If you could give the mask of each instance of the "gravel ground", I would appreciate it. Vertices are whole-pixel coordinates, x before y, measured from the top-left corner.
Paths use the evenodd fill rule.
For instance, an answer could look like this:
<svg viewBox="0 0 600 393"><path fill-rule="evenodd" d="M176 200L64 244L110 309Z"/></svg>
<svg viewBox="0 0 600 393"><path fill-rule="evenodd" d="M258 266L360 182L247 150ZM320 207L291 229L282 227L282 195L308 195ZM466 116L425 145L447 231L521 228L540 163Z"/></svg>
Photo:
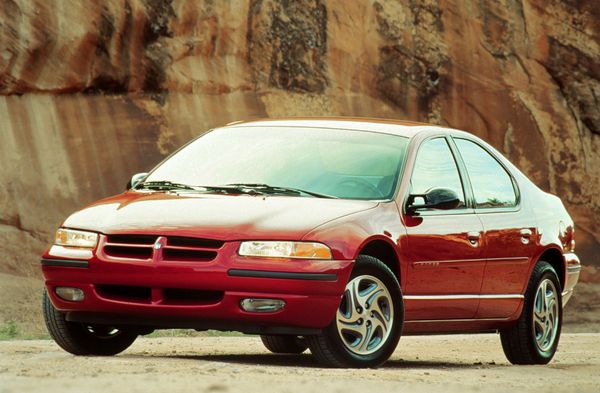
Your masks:
<svg viewBox="0 0 600 393"><path fill-rule="evenodd" d="M563 334L557 355L549 366L511 366L506 362L497 335L475 335L404 337L391 359L381 368L360 370L320 368L309 355L285 356L269 354L257 337L180 337L140 338L126 351L118 356L109 358L72 356L62 351L51 341L0 341L0 392L133 392L262 392L378 392L498 392L549 391L600 392L600 334Z"/></svg>

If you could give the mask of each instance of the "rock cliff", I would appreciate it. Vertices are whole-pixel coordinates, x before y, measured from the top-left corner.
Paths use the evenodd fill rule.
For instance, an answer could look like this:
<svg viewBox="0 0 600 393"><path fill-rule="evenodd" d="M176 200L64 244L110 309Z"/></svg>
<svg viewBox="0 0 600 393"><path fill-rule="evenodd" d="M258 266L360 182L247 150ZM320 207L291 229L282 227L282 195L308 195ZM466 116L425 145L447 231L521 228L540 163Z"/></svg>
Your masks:
<svg viewBox="0 0 600 393"><path fill-rule="evenodd" d="M64 216L95 199L122 191L130 174L150 168L173 149L209 128L232 121L257 117L312 115L372 116L426 121L469 130L494 144L544 189L560 195L577 223L578 250L584 262L600 265L600 10L595 0L502 0L498 1L374 0L233 0L227 1L135 0L1 0L0 15L0 272L15 275L36 275L39 256Z"/></svg>

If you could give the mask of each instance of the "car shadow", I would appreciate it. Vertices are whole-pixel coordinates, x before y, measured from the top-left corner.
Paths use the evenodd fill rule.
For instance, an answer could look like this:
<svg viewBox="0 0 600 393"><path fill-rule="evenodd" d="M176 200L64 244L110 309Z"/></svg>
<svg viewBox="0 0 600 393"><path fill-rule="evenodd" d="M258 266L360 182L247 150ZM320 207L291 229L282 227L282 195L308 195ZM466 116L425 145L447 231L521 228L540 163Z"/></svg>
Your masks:
<svg viewBox="0 0 600 393"><path fill-rule="evenodd" d="M389 360L379 368L413 369L472 369L498 367L506 367L507 365L492 363L486 363L478 362L472 363L458 362L440 361L418 360L404 360Z"/></svg>
<svg viewBox="0 0 600 393"><path fill-rule="evenodd" d="M175 354L166 356L162 355L150 357L176 358L178 359L197 360L215 362L220 362L230 364L262 366L320 368L324 368L309 354L294 355L276 354L222 354L200 355L179 355ZM470 369L498 367L504 367L508 365L476 362L472 363L441 361L415 360L407 360L400 359L396 360L389 360L378 368L383 369ZM141 357L138 355L131 355L128 357Z"/></svg>

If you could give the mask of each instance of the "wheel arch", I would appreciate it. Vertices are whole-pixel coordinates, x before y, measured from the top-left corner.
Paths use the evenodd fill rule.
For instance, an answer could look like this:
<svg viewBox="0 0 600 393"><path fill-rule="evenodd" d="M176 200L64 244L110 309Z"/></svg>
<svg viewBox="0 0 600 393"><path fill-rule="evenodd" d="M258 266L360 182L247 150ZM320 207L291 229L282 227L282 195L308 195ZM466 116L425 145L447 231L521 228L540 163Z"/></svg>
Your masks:
<svg viewBox="0 0 600 393"><path fill-rule="evenodd" d="M565 287L566 278L566 274L565 261L562 252L556 247L549 247L542 252L536 261L544 261L550 264L555 270L558 276L562 291Z"/></svg>
<svg viewBox="0 0 600 393"><path fill-rule="evenodd" d="M381 237L377 237L375 238L371 238L365 241L358 249L356 256L363 255L368 255L376 258L382 261L390 269L397 279L400 284L401 282L401 276L400 259L396 250L396 247L389 239Z"/></svg>

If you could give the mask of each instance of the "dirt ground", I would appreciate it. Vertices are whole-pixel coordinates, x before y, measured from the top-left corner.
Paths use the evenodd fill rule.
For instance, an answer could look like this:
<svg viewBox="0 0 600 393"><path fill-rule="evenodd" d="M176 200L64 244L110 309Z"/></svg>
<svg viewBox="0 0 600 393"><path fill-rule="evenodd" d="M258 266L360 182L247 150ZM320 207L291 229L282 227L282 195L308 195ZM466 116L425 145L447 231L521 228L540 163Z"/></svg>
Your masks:
<svg viewBox="0 0 600 393"><path fill-rule="evenodd" d="M510 366L504 358L497 334L479 335L404 337L391 359L382 368L361 370L320 368L309 355L291 356L272 355L264 349L258 337L178 337L140 338L130 349L118 356L110 358L90 357L75 357L62 351L51 341L0 341L0 392L142 392L146 393L183 391L196 392L315 392L433 392L521 392L525 391L580 392L600 392L600 334L563 334L556 357L548 366Z"/></svg>

